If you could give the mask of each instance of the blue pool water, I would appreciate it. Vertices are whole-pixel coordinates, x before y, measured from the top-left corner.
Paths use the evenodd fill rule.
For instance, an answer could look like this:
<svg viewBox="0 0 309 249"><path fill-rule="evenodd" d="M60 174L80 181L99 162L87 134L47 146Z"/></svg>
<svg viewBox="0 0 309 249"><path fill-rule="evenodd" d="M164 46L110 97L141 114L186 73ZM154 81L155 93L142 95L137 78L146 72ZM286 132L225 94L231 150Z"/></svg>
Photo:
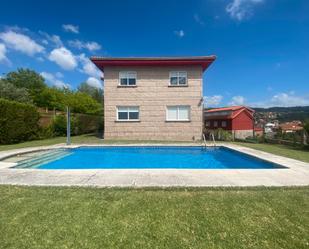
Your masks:
<svg viewBox="0 0 309 249"><path fill-rule="evenodd" d="M37 167L41 169L155 169L159 168L182 169L266 169L277 168L281 166L253 157L222 147L205 149L201 147L166 147L83 147L74 149L70 149L70 154L57 160L43 164Z"/></svg>

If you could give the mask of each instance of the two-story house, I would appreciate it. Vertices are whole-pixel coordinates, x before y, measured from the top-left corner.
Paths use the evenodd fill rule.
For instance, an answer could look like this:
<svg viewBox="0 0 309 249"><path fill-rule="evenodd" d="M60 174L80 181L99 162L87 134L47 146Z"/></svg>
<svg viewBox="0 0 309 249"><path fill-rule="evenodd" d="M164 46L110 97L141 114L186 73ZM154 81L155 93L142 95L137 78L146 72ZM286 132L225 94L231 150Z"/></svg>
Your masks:
<svg viewBox="0 0 309 249"><path fill-rule="evenodd" d="M204 56L200 57L170 57L122 58L92 57L91 60L104 74L104 139L110 139L164 140L184 140L189 141L201 139L203 126L203 73L216 58L215 56Z"/></svg>

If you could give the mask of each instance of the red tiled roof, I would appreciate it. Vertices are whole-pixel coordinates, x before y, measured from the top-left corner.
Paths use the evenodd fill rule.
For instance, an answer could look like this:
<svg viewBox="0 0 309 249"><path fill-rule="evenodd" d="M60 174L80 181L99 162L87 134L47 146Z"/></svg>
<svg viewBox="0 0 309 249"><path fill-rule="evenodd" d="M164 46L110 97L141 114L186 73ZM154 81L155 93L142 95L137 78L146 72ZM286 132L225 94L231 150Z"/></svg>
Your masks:
<svg viewBox="0 0 309 249"><path fill-rule="evenodd" d="M279 127L284 131L290 130L293 131L298 131L303 129L304 128L297 123L292 122L288 122L288 123L281 124Z"/></svg>
<svg viewBox="0 0 309 249"><path fill-rule="evenodd" d="M234 118L242 112L245 111L252 115L255 112L252 109L244 106L232 106L230 107L216 108L204 111L206 112L204 113L214 113L227 112L231 112L224 115L219 115L219 113L217 118L226 119L232 119ZM217 116L212 116L210 117L214 118Z"/></svg>
<svg viewBox="0 0 309 249"><path fill-rule="evenodd" d="M248 109L250 112L254 112L255 111L250 108L243 106L229 106L231 107L216 108L205 111L206 112L210 113L211 112L229 111L234 111L244 108Z"/></svg>

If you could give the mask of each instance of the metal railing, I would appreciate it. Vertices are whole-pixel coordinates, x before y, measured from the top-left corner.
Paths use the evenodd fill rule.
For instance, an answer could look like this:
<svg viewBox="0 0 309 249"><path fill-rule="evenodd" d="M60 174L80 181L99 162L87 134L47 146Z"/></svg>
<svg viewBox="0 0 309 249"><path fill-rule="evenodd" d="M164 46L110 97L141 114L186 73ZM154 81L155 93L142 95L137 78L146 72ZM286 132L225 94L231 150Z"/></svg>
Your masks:
<svg viewBox="0 0 309 249"><path fill-rule="evenodd" d="M211 133L211 135L213 142L214 146L216 146L215 137L214 138L214 133Z"/></svg>
<svg viewBox="0 0 309 249"><path fill-rule="evenodd" d="M205 148L207 148L206 139L204 132L203 135L202 135Z"/></svg>
<svg viewBox="0 0 309 249"><path fill-rule="evenodd" d="M213 144L213 146L217 146L216 145L215 137L213 133L209 133L211 134L209 135L211 140L212 140ZM206 137L204 133L202 136L205 149L206 147L207 149L207 146Z"/></svg>

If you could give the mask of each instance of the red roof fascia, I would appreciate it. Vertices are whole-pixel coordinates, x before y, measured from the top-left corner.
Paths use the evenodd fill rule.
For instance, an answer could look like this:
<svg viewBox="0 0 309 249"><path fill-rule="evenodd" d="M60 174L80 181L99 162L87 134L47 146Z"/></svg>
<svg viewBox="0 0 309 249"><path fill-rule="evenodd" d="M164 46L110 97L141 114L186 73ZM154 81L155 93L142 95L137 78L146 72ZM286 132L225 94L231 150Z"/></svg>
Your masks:
<svg viewBox="0 0 309 249"><path fill-rule="evenodd" d="M117 58L97 57L93 57L89 59L100 69L104 72L104 67L109 66L193 66L197 65L202 67L204 72L216 58L215 56L207 56L203 57L162 57L128 58Z"/></svg>

